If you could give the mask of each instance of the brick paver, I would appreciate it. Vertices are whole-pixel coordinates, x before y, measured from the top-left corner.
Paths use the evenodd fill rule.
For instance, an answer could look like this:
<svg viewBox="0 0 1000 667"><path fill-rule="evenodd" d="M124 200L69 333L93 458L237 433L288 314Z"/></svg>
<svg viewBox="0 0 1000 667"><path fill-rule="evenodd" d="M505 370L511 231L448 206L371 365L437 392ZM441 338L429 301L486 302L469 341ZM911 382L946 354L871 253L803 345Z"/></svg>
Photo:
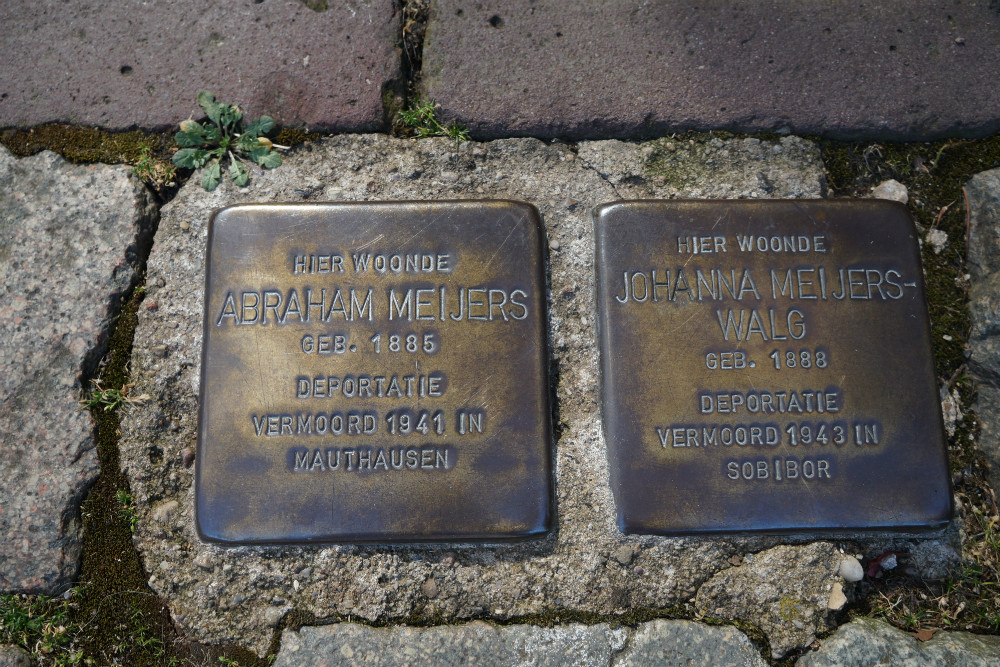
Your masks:
<svg viewBox="0 0 1000 667"><path fill-rule="evenodd" d="M391 0L343 0L318 13L293 0L254 0L143 2L124 0L58 2L54 0L7 0L0 9L0 127L30 126L47 122L63 122L116 129L132 127L157 128L173 125L191 114L202 115L195 102L196 91L207 88L221 100L243 104L254 116L267 112L285 125L305 124L313 129L352 131L384 129L382 87L400 73L396 46L399 15Z"/></svg>
<svg viewBox="0 0 1000 667"><path fill-rule="evenodd" d="M578 138L649 135L688 129L726 129L751 132L784 131L844 138L925 139L950 135L983 135L1000 129L1000 5L995 1L896 0L890 3L831 0L721 2L626 0L581 0L572 4L550 0L439 0L433 5L423 55L423 87L440 105L441 116L464 123L480 138L517 135Z"/></svg>

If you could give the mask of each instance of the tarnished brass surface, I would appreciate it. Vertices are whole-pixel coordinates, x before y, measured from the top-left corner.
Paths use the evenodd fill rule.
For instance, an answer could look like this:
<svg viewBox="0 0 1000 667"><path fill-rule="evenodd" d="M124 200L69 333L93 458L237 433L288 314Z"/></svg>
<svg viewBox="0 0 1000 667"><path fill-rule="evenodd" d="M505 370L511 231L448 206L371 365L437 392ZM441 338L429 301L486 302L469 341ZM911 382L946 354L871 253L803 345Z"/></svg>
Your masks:
<svg viewBox="0 0 1000 667"><path fill-rule="evenodd" d="M506 200L462 202L236 206L215 213L209 231L196 495L197 526L202 539L231 544L342 541L426 541L516 538L544 533L550 526L551 469L542 227L535 207Z"/></svg>
<svg viewBox="0 0 1000 667"><path fill-rule="evenodd" d="M739 201L687 202L645 201L604 205L595 212L603 410L612 484L623 532L669 534L931 528L947 523L952 512L942 419L937 394L917 239L912 221L902 205L875 201Z"/></svg>

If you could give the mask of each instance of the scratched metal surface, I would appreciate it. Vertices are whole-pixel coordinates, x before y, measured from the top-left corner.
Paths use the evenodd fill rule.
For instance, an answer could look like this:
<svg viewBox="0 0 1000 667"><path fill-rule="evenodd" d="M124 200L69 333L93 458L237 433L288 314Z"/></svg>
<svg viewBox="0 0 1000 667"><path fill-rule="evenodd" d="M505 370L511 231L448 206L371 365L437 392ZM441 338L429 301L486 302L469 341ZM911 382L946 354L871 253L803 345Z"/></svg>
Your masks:
<svg viewBox="0 0 1000 667"><path fill-rule="evenodd" d="M950 520L952 511L944 434L939 407L917 239L912 221L902 205L875 201L638 201L604 205L595 211L602 406L612 485L622 531L664 534L934 528ZM753 250L740 250L739 237L755 236Z"/></svg>
<svg viewBox="0 0 1000 667"><path fill-rule="evenodd" d="M203 540L232 544L379 541L430 541L520 538L544 533L550 527L551 468L542 227L535 207L506 200L461 202L236 206L214 214L209 233L196 485L196 524ZM354 254L369 254L368 270L355 271ZM404 256L418 256L408 267ZM363 307L371 289L370 309Z"/></svg>

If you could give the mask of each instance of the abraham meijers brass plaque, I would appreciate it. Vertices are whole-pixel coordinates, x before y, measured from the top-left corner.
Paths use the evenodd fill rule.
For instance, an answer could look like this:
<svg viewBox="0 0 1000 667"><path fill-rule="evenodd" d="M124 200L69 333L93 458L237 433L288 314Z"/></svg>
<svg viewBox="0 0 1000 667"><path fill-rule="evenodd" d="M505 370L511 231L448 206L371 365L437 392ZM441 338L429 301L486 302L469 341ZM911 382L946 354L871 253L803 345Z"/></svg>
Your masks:
<svg viewBox="0 0 1000 667"><path fill-rule="evenodd" d="M733 531L801 532L866 529L914 529L941 526L952 514L942 421L936 388L918 247L913 224L903 206L888 202L787 201L645 202L612 203L595 211L603 410L613 490L623 532L681 534Z"/></svg>
<svg viewBox="0 0 1000 667"><path fill-rule="evenodd" d="M537 210L531 205L502 201L237 206L216 212L211 221L208 246L196 502L197 527L204 540L233 544L341 541L424 541L517 538L543 533L550 525L550 439L542 230Z"/></svg>

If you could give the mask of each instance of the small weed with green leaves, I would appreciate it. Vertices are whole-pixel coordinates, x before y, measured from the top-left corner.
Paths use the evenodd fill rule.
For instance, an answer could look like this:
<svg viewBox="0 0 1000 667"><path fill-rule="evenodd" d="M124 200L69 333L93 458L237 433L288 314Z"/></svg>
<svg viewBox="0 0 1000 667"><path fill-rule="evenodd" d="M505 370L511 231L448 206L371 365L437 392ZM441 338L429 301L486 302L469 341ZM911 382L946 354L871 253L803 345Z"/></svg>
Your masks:
<svg viewBox="0 0 1000 667"><path fill-rule="evenodd" d="M411 104L409 108L400 112L400 117L404 125L414 130L418 138L445 136L456 139L456 150L462 141L468 141L470 137L468 129L455 122L445 126L436 119L435 102L417 97Z"/></svg>
<svg viewBox="0 0 1000 667"><path fill-rule="evenodd" d="M240 667L239 662L234 659L223 656L219 656L218 660L220 664L224 665L224 667Z"/></svg>
<svg viewBox="0 0 1000 667"><path fill-rule="evenodd" d="M69 620L70 602L65 599L17 594L0 594L0 644L16 644L28 650L40 664L53 665L60 667L79 664L83 654L70 650L74 635L79 631Z"/></svg>
<svg viewBox="0 0 1000 667"><path fill-rule="evenodd" d="M86 408L100 407L105 411L111 411L116 409L123 404L127 402L126 396L121 389L115 388L109 388L105 389L101 387L99 382L96 382L94 390L91 394L83 403Z"/></svg>
<svg viewBox="0 0 1000 667"><path fill-rule="evenodd" d="M131 386L127 384L122 388L104 388L99 379L93 383L93 390L89 396L83 400L83 408L90 408L98 407L105 411L113 411L125 404L138 405L147 401L150 397L146 394L135 396L129 394Z"/></svg>
<svg viewBox="0 0 1000 667"><path fill-rule="evenodd" d="M119 504L119 509L118 514L121 519L128 522L130 530L133 533L138 521L138 515L135 508L133 496L127 491L123 489L119 489L116 493L116 498Z"/></svg>
<svg viewBox="0 0 1000 667"><path fill-rule="evenodd" d="M159 187L172 184L176 175L176 166L153 158L153 147L147 144L140 147L140 156L132 168L132 173L146 183Z"/></svg>
<svg viewBox="0 0 1000 667"><path fill-rule="evenodd" d="M138 611L134 611L129 619L133 629L132 637L134 644L142 648L158 653L162 653L163 641L156 637L150 636L150 628L144 623L142 613Z"/></svg>
<svg viewBox="0 0 1000 667"><path fill-rule="evenodd" d="M202 187L207 191L212 191L218 186L222 178L222 166L228 157L228 172L236 185L245 186L249 180L249 172L243 160L248 159L265 168L273 168L281 165L281 156L274 149L288 147L276 145L264 136L274 128L274 120L266 115L246 124L241 108L237 106L216 101L213 95L205 91L199 91L197 101L208 117L208 123L202 124L190 119L180 123L180 131L175 134L175 141L181 148L173 157L173 163L179 167L202 170Z"/></svg>

